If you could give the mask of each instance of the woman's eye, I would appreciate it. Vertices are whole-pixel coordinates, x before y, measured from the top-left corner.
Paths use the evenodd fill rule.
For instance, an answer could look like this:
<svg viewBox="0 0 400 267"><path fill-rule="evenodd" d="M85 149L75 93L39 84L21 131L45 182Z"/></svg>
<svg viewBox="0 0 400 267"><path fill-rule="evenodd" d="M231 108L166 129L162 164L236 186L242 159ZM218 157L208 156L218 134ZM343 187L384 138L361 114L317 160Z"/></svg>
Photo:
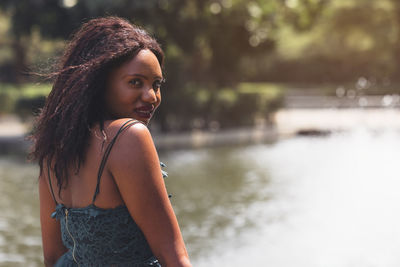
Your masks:
<svg viewBox="0 0 400 267"><path fill-rule="evenodd" d="M134 79L129 82L129 83L135 87L139 87L143 84L142 83L140 79Z"/></svg>
<svg viewBox="0 0 400 267"><path fill-rule="evenodd" d="M160 82L162 81L157 81L153 83L153 90L157 92L160 88L162 83Z"/></svg>

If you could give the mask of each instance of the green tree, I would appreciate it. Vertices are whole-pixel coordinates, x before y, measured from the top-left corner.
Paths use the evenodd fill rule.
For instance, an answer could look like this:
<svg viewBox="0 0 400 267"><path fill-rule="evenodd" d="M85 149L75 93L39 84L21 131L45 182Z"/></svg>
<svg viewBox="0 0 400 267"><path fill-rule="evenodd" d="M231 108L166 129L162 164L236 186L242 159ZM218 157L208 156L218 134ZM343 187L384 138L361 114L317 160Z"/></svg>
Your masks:
<svg viewBox="0 0 400 267"><path fill-rule="evenodd" d="M11 30L15 39L16 63L22 69L27 63L25 53L27 43L22 41L22 36L29 36L36 28L44 38L67 38L82 22L94 17L112 15L124 17L148 29L158 37L166 53L166 72L167 82L163 97L168 99L163 107L168 112L159 112L165 129L169 114L174 114L184 123L186 110L195 106L194 91L188 84L195 84L212 91L208 103L210 107L216 103L216 92L225 86L233 87L239 82L249 79L251 71L262 72L262 68L254 68L252 61L264 64L259 60L272 53L276 47L276 34L283 25L290 25L298 31L304 31L312 27L328 0L219 0L117 0L113 1L99 0L65 0L61 1L47 0L3 0L0 6L10 14L13 26Z"/></svg>

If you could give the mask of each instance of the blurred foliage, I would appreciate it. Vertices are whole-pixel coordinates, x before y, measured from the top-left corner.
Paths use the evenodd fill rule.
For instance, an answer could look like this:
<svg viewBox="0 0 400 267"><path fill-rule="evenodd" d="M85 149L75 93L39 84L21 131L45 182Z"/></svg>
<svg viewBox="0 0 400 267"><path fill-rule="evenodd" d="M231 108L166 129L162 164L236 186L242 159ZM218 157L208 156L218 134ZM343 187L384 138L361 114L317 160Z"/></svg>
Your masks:
<svg viewBox="0 0 400 267"><path fill-rule="evenodd" d="M15 104L14 110L15 114L17 114L23 120L31 119L32 115L36 115L39 114L40 109L44 106L46 100L46 96L38 96L36 97L31 97L33 98L27 97L22 97L17 100Z"/></svg>
<svg viewBox="0 0 400 267"><path fill-rule="evenodd" d="M169 113L166 119L170 130L182 129L186 130L191 129L211 129L228 128L254 125L257 119L261 119L269 122L269 114L279 108L283 100L283 94L285 90L285 86L279 84L263 83L239 83L235 88L225 87L219 89L212 90L208 87L200 87L193 84L189 84L185 91L189 95L182 97L190 102L178 106L180 114Z"/></svg>
<svg viewBox="0 0 400 267"><path fill-rule="evenodd" d="M18 115L23 119L28 119L38 112L39 110L44 104L45 99L51 89L51 84L26 84L17 86L12 84L0 84L0 115L3 113L14 113Z"/></svg>
<svg viewBox="0 0 400 267"><path fill-rule="evenodd" d="M282 27L277 38L277 52L270 64L271 68L267 69L265 73L275 81L302 82L339 83L355 81L360 77L365 77L382 82L388 79L399 82L400 67L397 54L400 38L400 9L395 7L400 5L397 0L382 0L378 1L364 0L337 0L330 2L321 14L319 20L310 31L297 31L287 26Z"/></svg>
<svg viewBox="0 0 400 267"><path fill-rule="evenodd" d="M261 118L270 119L264 116L279 108L283 99L283 93L286 89L283 85L266 83L240 83L237 89L227 88L213 92L205 88L201 88L193 84L188 85L185 91L190 93L183 97L187 100L186 104L179 107L181 113L178 117L173 113L168 113L167 122L169 131L200 129L211 129L228 128L242 126L250 126L254 124L256 118ZM36 114L43 105L46 97L51 89L51 84L25 84L21 86L17 86L10 84L0 84L0 115L3 113L14 113L20 116L24 120L32 118L32 114ZM160 113L158 111L157 118Z"/></svg>
<svg viewBox="0 0 400 267"><path fill-rule="evenodd" d="M165 74L167 81L163 89L163 103L158 114L156 124L160 124L163 130L183 129L219 123L222 128L236 125L228 119L240 115L240 111L249 114L236 122L247 124L264 111L267 119L270 108L279 104L279 97L256 97L243 89L244 82L253 82L251 89L265 96L264 90L273 92L272 88L257 90L254 82L319 83L354 83L360 77L365 77L378 85L399 80L400 72L400 1L396 0L243 0L117 0L113 1L99 0L1 0L0 6L0 81L19 83L29 81L25 74L30 66L45 72L51 69L55 59L62 53L65 39L83 22L98 16L113 15L124 17L154 33L162 45L166 55Z"/></svg>

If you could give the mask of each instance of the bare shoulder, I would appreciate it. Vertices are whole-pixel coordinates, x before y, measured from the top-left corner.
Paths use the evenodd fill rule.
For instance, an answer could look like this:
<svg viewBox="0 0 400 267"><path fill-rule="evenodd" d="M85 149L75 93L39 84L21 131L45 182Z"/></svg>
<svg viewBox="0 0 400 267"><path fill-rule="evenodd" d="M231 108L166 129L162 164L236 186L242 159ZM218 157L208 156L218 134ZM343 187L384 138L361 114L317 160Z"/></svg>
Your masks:
<svg viewBox="0 0 400 267"><path fill-rule="evenodd" d="M118 136L117 143L120 144L128 145L133 142L144 141L149 138L152 139L149 131L146 125L139 121L128 118L119 119L105 122L105 130L108 137L107 138L111 141L116 135L119 131L123 129Z"/></svg>
<svg viewBox="0 0 400 267"><path fill-rule="evenodd" d="M110 133L117 132L118 132L119 129L125 125L133 124L129 128L137 129L137 131L147 131L148 133L148 129L146 125L139 121L134 119L128 118L123 118L115 120L110 120L105 122L105 130Z"/></svg>
<svg viewBox="0 0 400 267"><path fill-rule="evenodd" d="M151 164L158 161L158 157L154 145L153 140L147 126L140 122L136 122L131 125L120 133L113 147L109 158L111 170L117 168L124 167L125 169L129 167L146 164ZM115 136L120 129L125 125L130 124L130 119L124 119L126 118L112 121L108 124L107 129L111 136Z"/></svg>

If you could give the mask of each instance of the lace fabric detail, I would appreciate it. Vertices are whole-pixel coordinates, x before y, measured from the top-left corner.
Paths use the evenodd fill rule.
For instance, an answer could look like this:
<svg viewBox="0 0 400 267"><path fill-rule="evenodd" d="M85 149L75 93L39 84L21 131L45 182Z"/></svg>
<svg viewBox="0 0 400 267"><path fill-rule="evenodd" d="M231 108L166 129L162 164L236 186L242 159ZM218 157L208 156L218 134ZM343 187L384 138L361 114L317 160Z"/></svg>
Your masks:
<svg viewBox="0 0 400 267"><path fill-rule="evenodd" d="M64 205L59 203L56 208L51 217L60 221L62 239L63 243L68 250L59 260L55 266L107 266L130 267L143 267L152 266L161 267L157 259L153 256L152 252L144 235L139 227L132 218L126 206L122 205L112 209L104 209L92 204L86 207L80 208L69 208ZM167 172L162 171L163 178L168 177ZM164 163L160 162L161 167L166 167Z"/></svg>
<svg viewBox="0 0 400 267"><path fill-rule="evenodd" d="M56 202L51 182L49 168L48 171L49 183L56 206L56 210L52 213L51 217L60 221L61 229L61 235L63 243L68 250L57 262L55 266L61 266L65 267L74 266L108 266L131 267L161 266L158 261L154 256L142 231L134 221L131 216L126 206L122 205L112 209L105 209L97 207L94 203L97 195L100 193L100 184L102 173L110 151L118 136L122 132L139 121L131 119L127 121L123 124L106 149L99 167L96 189L93 198L92 204L82 208L68 208L64 205ZM165 179L169 174L162 170L162 175ZM165 167L165 163L160 162L161 167Z"/></svg>
<svg viewBox="0 0 400 267"><path fill-rule="evenodd" d="M157 261L154 257L149 246L141 230L133 220L125 205L112 209L102 209L92 205L82 208L68 208L58 203L54 217L60 221L61 227L62 240L65 246L69 249L68 253L72 256L72 260L81 266L107 266L112 265L123 266L160 266ZM147 259L154 258L153 265Z"/></svg>
<svg viewBox="0 0 400 267"><path fill-rule="evenodd" d="M54 266L55 267L75 267L80 266L85 267L89 267L93 266L94 267L98 267L100 265L89 264L77 264L73 259L71 252L67 252L62 256ZM106 265L106 266L119 267L151 267L149 266L161 267L161 266L158 261L155 257L152 257L140 263L128 263L130 262L114 264L110 265Z"/></svg>

